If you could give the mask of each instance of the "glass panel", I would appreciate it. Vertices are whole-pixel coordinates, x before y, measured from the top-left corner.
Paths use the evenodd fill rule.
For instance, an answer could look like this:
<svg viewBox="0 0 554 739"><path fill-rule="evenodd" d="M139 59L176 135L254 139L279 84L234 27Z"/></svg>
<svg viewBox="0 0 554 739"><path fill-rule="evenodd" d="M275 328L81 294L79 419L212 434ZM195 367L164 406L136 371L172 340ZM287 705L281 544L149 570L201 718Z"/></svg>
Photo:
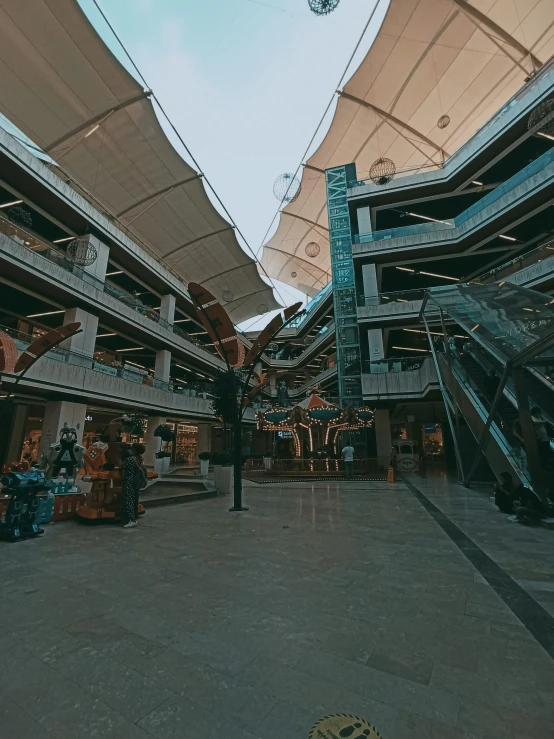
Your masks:
<svg viewBox="0 0 554 739"><path fill-rule="evenodd" d="M554 344L554 301L550 296L506 282L501 282L488 285L475 286L459 285L428 289L429 300L425 311L432 310L438 305L473 337L501 360L505 364L543 340L551 337ZM550 346L540 355L543 362L554 359L554 347Z"/></svg>

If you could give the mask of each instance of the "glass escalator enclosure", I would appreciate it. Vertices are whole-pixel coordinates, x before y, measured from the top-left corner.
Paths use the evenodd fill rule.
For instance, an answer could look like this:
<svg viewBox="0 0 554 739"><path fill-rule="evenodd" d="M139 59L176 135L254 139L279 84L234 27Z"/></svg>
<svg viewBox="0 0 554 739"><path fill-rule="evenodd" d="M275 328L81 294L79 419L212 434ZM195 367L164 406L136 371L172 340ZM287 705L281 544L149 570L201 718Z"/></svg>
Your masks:
<svg viewBox="0 0 554 739"><path fill-rule="evenodd" d="M503 365L515 363L554 364L554 301L552 297L502 280L502 282L483 285L469 285L463 284L429 289L422 310L426 312L435 312L437 306L464 329L472 338L495 356Z"/></svg>

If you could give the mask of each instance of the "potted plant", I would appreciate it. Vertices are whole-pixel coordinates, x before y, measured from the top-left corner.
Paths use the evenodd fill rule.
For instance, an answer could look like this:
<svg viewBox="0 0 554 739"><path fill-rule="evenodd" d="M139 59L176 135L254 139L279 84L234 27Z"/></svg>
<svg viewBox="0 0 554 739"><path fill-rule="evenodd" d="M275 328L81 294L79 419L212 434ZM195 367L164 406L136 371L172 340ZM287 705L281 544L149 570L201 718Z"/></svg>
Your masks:
<svg viewBox="0 0 554 739"><path fill-rule="evenodd" d="M233 489L233 463L231 454L226 451L213 453L211 460L214 467L214 484L219 493L226 494L231 493Z"/></svg>
<svg viewBox="0 0 554 739"><path fill-rule="evenodd" d="M200 475L205 478L208 474L210 460L212 456L210 452L204 451L206 452L200 452L198 456L200 460Z"/></svg>

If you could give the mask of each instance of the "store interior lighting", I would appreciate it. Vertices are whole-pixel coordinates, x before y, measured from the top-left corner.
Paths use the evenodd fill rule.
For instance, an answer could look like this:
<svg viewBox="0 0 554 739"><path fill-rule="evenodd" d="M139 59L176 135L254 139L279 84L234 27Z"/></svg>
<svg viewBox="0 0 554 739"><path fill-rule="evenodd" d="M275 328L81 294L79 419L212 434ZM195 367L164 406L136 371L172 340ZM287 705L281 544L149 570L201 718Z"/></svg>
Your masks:
<svg viewBox="0 0 554 739"><path fill-rule="evenodd" d="M20 200L16 200L14 201L8 202L0 205L0 207L1 209L16 205L20 204L24 201Z"/></svg>
<svg viewBox="0 0 554 739"><path fill-rule="evenodd" d="M56 311L51 311L34 314L29 315L26 317L31 318L40 317L59 314L65 313L65 310L54 310Z"/></svg>

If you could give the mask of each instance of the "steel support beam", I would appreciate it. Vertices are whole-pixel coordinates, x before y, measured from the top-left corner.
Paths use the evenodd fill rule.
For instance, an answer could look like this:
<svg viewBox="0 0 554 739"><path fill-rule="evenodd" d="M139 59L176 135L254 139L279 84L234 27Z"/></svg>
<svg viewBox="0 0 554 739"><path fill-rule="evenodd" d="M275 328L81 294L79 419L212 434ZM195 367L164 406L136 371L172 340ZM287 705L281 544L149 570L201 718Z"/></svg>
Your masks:
<svg viewBox="0 0 554 739"><path fill-rule="evenodd" d="M449 156L448 152L441 146L411 126L390 113L364 100L343 91L338 91L339 96L356 103L361 106L372 110L380 117L384 120L395 124L404 130L415 136L423 143L427 144L440 154L445 158ZM415 146L414 142L407 139L411 144Z"/></svg>
<svg viewBox="0 0 554 739"><path fill-rule="evenodd" d="M152 90L143 90L140 94L107 109L87 120L42 149L46 153L50 153L61 144L88 128L96 124L104 118L110 115L152 95Z"/></svg>
<svg viewBox="0 0 554 739"><path fill-rule="evenodd" d="M166 259L182 249L216 235L226 232L230 230L234 230L234 226L231 225L226 227L210 233L204 235L196 238L186 243L175 248L169 252L162 256L162 258Z"/></svg>
<svg viewBox="0 0 554 739"><path fill-rule="evenodd" d="M135 208L147 202L156 197L167 194L176 188L202 177L202 173L195 173L195 175L175 183L150 194L129 206L115 215L119 218Z"/></svg>
<svg viewBox="0 0 554 739"><path fill-rule="evenodd" d="M534 54L510 34L471 4L465 0L449 0L467 16L493 41L499 39L506 43L512 48L525 56L529 57L535 71L539 69L543 64ZM482 26L486 28L489 33L483 30ZM527 73L529 71L523 70Z"/></svg>

